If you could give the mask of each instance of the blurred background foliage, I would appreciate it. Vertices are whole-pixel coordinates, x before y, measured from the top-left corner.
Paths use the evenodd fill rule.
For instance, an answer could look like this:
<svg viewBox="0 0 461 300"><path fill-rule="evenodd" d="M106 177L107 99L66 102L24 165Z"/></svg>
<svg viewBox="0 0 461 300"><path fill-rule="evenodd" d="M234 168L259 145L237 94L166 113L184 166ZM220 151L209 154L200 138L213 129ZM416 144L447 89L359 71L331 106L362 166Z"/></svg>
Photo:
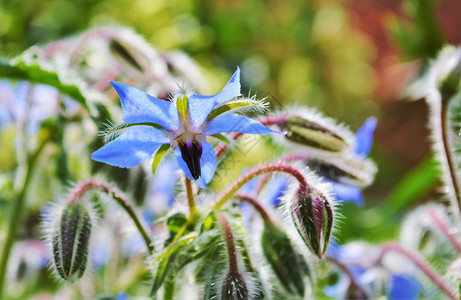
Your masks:
<svg viewBox="0 0 461 300"><path fill-rule="evenodd" d="M445 43L459 43L461 39L460 1L412 0L310 0L267 1L255 0L199 0L195 1L165 0L81 0L77 1L49 0L0 0L0 55L10 59L36 43L42 44L76 34L92 27L102 25L124 25L134 29L160 50L184 50L199 64L210 83L209 93L215 93L238 64L242 69L243 90L267 99L278 109L296 103L312 106L349 125L355 131L369 115L376 115L379 121L372 156L380 169L374 187L365 191L365 209L346 204L342 210L347 219L341 226L340 241L344 242L358 238L376 242L394 237L397 233L397 220L412 206L436 198L438 183L435 164L430 154L426 125L427 109L423 101L405 102L405 87L415 79Z"/></svg>

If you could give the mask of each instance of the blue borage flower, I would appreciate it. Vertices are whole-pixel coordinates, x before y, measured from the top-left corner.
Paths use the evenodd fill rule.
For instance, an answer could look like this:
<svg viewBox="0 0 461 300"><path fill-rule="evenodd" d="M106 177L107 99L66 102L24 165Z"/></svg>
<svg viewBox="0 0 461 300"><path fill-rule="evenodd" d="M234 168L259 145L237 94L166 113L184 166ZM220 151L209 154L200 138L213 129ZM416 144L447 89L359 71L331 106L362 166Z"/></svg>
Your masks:
<svg viewBox="0 0 461 300"><path fill-rule="evenodd" d="M173 95L169 101L158 99L133 87L117 82L111 82L120 97L123 113L123 124L110 128L107 133L109 142L90 156L94 160L116 166L126 168L134 167L150 157L157 151L157 155L163 155L169 147L175 150L178 164L188 178L195 180L201 188L205 188L207 183L211 180L216 170L217 160L213 146L207 141L207 136L215 136L222 139L221 133L232 132L237 132L249 134L266 134L274 132L262 124L245 116L235 113L242 110L264 110L266 106L264 102L253 99L239 99L241 87L240 82L240 71L238 67L235 73L220 93L209 96L198 95L181 88Z"/></svg>

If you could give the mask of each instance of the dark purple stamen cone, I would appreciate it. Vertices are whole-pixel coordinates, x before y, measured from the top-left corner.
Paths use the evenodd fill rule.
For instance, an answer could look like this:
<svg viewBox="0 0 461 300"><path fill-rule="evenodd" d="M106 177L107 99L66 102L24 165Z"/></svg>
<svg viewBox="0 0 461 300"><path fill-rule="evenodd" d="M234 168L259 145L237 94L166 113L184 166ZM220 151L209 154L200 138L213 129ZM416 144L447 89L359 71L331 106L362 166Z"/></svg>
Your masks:
<svg viewBox="0 0 461 300"><path fill-rule="evenodd" d="M192 177L196 180L201 176L200 157L201 159L203 149L202 144L195 141L191 142L180 144L179 146L181 153L182 158L186 163L191 173Z"/></svg>

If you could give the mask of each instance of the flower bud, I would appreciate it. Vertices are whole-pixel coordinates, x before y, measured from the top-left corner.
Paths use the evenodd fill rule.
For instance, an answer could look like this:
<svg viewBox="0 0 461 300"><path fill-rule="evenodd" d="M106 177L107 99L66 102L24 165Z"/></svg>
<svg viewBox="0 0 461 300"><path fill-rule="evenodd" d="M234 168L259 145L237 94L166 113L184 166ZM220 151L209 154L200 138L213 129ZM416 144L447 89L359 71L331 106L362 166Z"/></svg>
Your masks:
<svg viewBox="0 0 461 300"><path fill-rule="evenodd" d="M307 164L311 170L315 171L317 175L333 181L360 187L365 187L369 185L373 182L376 171L376 167L372 161L368 159L363 159L350 155L333 156L329 155L322 155L308 160Z"/></svg>
<svg viewBox="0 0 461 300"><path fill-rule="evenodd" d="M57 218L52 230L52 244L54 265L58 275L65 281L72 282L82 277L86 269L88 254L89 242L92 225L89 211L81 204L74 202L70 202L62 210L60 217Z"/></svg>
<svg viewBox="0 0 461 300"><path fill-rule="evenodd" d="M224 280L222 288L221 296L222 300L245 300L249 299L248 289L243 277L239 272L229 271Z"/></svg>
<svg viewBox="0 0 461 300"><path fill-rule="evenodd" d="M311 188L307 193L298 192L296 198L291 205L291 213L296 229L311 252L320 259L321 259L328 246L333 224L333 208L326 196L319 191Z"/></svg>
<svg viewBox="0 0 461 300"><path fill-rule="evenodd" d="M350 148L353 142L353 134L341 126L336 124L333 120L324 117L318 113L311 111L303 111L301 113L296 112L288 116L285 122L284 129L287 131L286 138L292 141L318 150L330 152L340 152Z"/></svg>
<svg viewBox="0 0 461 300"><path fill-rule="evenodd" d="M283 287L290 293L296 293L303 297L305 290L303 275L309 272L307 265L302 256L296 252L292 245L290 240L284 231L274 226L268 225L263 230L261 241L263 253Z"/></svg>

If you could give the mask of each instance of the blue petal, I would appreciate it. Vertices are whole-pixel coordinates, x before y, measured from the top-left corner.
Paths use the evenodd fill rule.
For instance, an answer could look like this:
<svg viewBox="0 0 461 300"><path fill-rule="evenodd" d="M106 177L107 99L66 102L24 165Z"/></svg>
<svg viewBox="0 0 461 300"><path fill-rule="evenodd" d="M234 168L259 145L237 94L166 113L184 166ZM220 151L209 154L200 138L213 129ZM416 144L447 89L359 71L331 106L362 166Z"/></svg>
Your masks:
<svg viewBox="0 0 461 300"><path fill-rule="evenodd" d="M364 123L361 127L356 133L356 143L354 153L360 156L364 157L368 156L371 150L373 142L373 134L377 124L377 119L373 117L369 117Z"/></svg>
<svg viewBox="0 0 461 300"><path fill-rule="evenodd" d="M217 162L217 158L215 152L215 150L212 145L208 142L202 144L203 148L202 156L200 160L201 172L201 177L195 181L201 189L206 189L206 185L211 181L216 170ZM179 165L189 179L194 180L187 165L181 157L181 153L178 146L176 149L176 155L177 161Z"/></svg>
<svg viewBox="0 0 461 300"><path fill-rule="evenodd" d="M240 81L240 70L238 66L236 71L232 77L220 93L214 95L208 96L198 95L194 94L189 97L188 101L189 109L189 113L190 119L192 124L199 126L203 124L214 107L219 104L237 97L241 95L240 90L241 90Z"/></svg>
<svg viewBox="0 0 461 300"><path fill-rule="evenodd" d="M270 129L264 125L252 119L242 115L234 114L226 114L217 117L207 123L207 126L205 131L205 135L211 135L226 132L237 132L251 134L260 134L260 135L272 133L281 133Z"/></svg>
<svg viewBox="0 0 461 300"><path fill-rule="evenodd" d="M169 143L169 139L163 130L152 127L144 126L137 126L128 130L119 137L104 146L92 154L91 157L94 160L119 167L130 168L139 164L151 156L157 148L164 144Z"/></svg>
<svg viewBox="0 0 461 300"><path fill-rule="evenodd" d="M282 198L285 193L289 188L289 183L288 179L284 176L278 176L271 180L267 186L265 191L264 196L267 197L267 202L265 202L275 207L279 206Z"/></svg>
<svg viewBox="0 0 461 300"><path fill-rule="evenodd" d="M123 113L123 121L126 123L136 124L141 123L155 123L170 131L174 130L175 128L179 126L179 119L175 105L169 101L158 99L138 89L122 83L111 81L111 83L119 95L121 101Z"/></svg>
<svg viewBox="0 0 461 300"><path fill-rule="evenodd" d="M342 201L343 202L351 202L357 205L358 206L363 206L363 196L360 188L354 186L343 184L344 183L330 182L332 183L331 188L332 186L332 193L335 198Z"/></svg>
<svg viewBox="0 0 461 300"><path fill-rule="evenodd" d="M418 281L411 277L407 275L399 274L393 274L390 280L390 284L389 299L394 300L409 300L418 299L418 296L421 289L421 285Z"/></svg>

